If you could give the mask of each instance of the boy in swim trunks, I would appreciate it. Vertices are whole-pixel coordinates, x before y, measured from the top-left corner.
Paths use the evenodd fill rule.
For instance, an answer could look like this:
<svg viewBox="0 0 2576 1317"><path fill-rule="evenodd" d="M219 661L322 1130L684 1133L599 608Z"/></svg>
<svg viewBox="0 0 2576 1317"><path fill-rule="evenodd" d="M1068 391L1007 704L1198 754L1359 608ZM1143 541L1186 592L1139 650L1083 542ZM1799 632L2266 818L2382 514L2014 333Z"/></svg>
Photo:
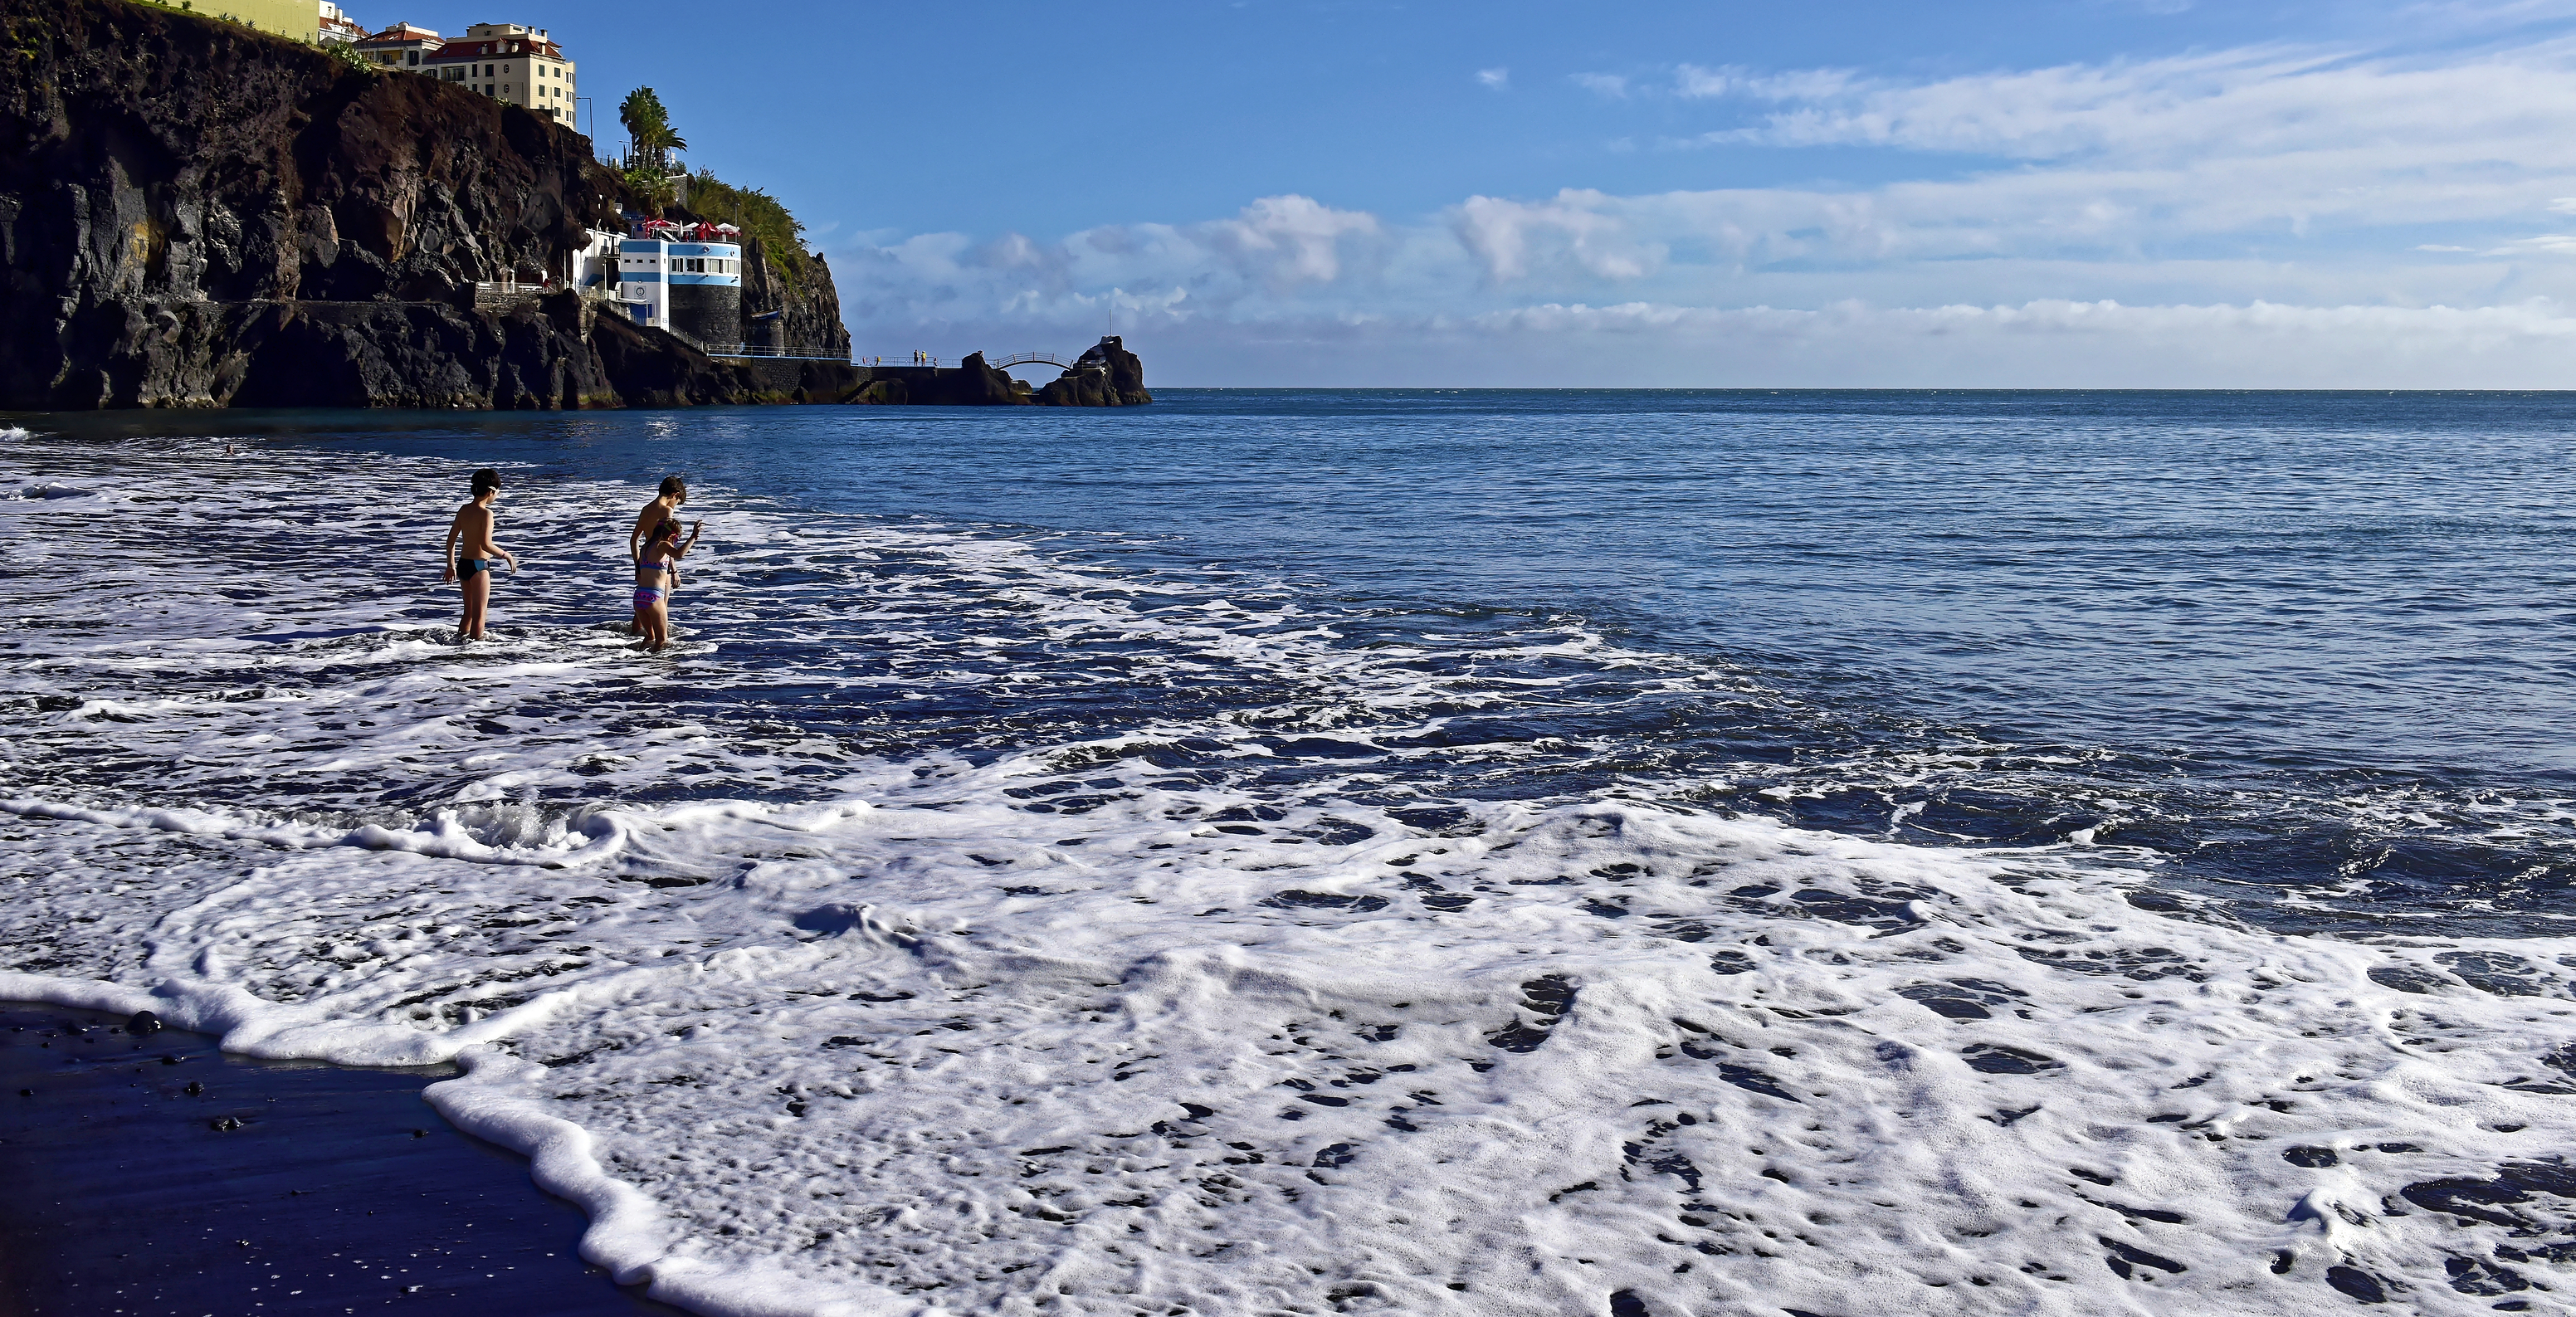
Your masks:
<svg viewBox="0 0 2576 1317"><path fill-rule="evenodd" d="M645 637L647 651L657 653L668 644L668 595L678 582L678 561L695 545L702 530L703 522L693 523L685 543L681 539L677 521L665 521L656 527L637 558L633 601L635 630Z"/></svg>
<svg viewBox="0 0 2576 1317"><path fill-rule="evenodd" d="M457 510L448 533L445 548L447 567L441 582L462 580L463 612L458 633L458 643L483 638L492 572L504 560L515 574L516 558L493 541L494 505L502 482L498 472L488 468L475 471L471 478L472 499Z"/></svg>
<svg viewBox="0 0 2576 1317"><path fill-rule="evenodd" d="M630 534L630 561L641 561L643 546L659 527L675 519L678 511L687 501L688 493L684 480L673 474L660 480L658 495L642 509Z"/></svg>

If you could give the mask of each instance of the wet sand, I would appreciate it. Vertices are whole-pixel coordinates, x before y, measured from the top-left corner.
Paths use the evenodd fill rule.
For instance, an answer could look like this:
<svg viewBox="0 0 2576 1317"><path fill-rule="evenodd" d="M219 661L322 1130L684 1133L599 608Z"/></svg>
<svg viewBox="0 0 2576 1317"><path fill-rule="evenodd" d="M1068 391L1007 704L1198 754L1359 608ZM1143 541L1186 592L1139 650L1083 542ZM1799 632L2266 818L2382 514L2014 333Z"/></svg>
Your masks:
<svg viewBox="0 0 2576 1317"><path fill-rule="evenodd" d="M220 1054L212 1038L170 1030L136 1036L119 1016L50 1007L0 1004L0 1317L182 1317L367 1313L676 1314L680 1311L622 1290L577 1256L584 1215L533 1186L524 1159L450 1128L419 1094L452 1069L374 1070L259 1062Z"/></svg>

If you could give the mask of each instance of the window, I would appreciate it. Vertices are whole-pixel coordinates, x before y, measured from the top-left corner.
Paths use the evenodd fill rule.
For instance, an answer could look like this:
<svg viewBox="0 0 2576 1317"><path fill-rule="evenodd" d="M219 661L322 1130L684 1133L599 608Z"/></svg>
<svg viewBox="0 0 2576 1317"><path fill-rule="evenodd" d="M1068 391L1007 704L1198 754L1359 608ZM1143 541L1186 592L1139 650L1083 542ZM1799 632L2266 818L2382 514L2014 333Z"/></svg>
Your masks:
<svg viewBox="0 0 2576 1317"><path fill-rule="evenodd" d="M420 62L420 52L416 51L408 52L407 64L410 66L417 66Z"/></svg>

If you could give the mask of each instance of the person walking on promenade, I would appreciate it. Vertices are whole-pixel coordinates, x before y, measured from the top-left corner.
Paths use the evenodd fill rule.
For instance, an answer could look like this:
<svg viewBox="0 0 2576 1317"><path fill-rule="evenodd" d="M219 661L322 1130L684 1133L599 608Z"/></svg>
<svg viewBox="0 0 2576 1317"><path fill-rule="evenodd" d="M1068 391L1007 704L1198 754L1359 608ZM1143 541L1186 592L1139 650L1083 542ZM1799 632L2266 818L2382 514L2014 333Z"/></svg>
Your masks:
<svg viewBox="0 0 2576 1317"><path fill-rule="evenodd" d="M661 522L643 549L635 567L634 629L645 637L647 651L657 653L669 644L668 598L679 581L678 562L697 542L704 523L694 522L684 543L676 520Z"/></svg>
<svg viewBox="0 0 2576 1317"><path fill-rule="evenodd" d="M457 510L448 533L444 552L446 567L441 583L462 580L463 607L457 642L483 639L493 570L505 560L515 575L516 558L494 541L494 505L502 484L498 471L487 468L475 471L471 478L472 498Z"/></svg>

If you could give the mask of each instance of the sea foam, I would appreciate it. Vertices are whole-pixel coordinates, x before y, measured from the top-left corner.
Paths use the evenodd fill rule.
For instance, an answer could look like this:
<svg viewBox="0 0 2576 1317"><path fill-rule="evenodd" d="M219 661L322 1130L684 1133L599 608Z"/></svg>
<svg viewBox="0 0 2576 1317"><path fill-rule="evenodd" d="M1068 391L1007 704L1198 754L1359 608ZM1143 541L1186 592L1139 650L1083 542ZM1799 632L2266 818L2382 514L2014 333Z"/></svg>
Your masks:
<svg viewBox="0 0 2576 1317"><path fill-rule="evenodd" d="M530 1155L538 1181L592 1213L586 1256L706 1313L1585 1312L1712 1313L2301 1313L2377 1296L2426 1312L2482 1312L2555 1284L2576 1243L2576 1180L2563 1164L2576 1037L2564 940L2276 935L2158 886L2152 857L2101 845L1941 850L1719 812L1597 714L1779 699L1733 671L1620 648L1566 618L1376 634L1373 622L1255 579L1146 575L1002 531L737 508L677 596L680 654L648 659L615 628L628 487L516 479L500 532L528 569L497 582L494 644L444 646L434 547L445 510L410 507L444 468L399 460L331 477L354 511L319 504L321 458L269 451L259 480L198 484L185 451L48 452L44 480L206 492L123 505L23 499L0 510L41 568L17 578L4 779L12 900L0 904L0 994L159 1014L255 1055L466 1066L429 1096L457 1124Z"/></svg>

